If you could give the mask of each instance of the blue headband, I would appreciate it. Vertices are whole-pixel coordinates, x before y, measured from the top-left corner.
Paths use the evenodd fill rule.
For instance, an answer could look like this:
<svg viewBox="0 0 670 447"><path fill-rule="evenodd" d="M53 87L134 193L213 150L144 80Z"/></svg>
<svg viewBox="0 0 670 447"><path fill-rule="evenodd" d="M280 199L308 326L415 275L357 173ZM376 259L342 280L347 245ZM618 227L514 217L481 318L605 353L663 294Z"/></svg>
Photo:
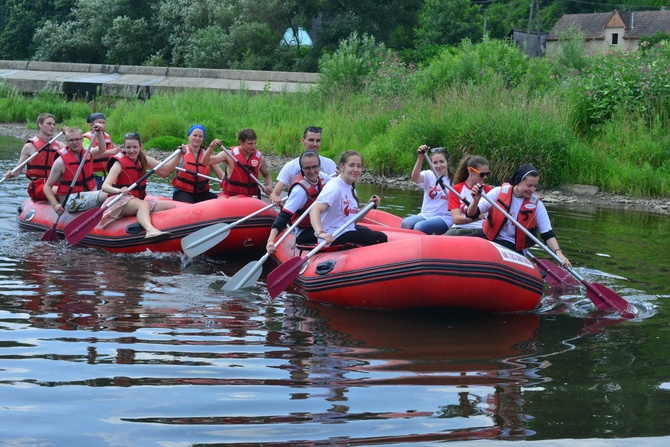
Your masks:
<svg viewBox="0 0 670 447"><path fill-rule="evenodd" d="M193 124L188 131L187 136L190 136L195 129L199 129L202 130L204 138L206 138L206 132L204 126L200 124Z"/></svg>

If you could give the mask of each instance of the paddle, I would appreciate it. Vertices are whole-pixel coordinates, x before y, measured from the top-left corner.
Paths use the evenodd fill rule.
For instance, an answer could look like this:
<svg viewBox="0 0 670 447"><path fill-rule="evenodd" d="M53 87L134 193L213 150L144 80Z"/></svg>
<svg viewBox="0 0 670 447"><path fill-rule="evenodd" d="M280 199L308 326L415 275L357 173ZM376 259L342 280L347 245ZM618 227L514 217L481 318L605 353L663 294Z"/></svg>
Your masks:
<svg viewBox="0 0 670 447"><path fill-rule="evenodd" d="M123 197L123 194L119 194L109 202L101 207L88 210L75 218L64 227L64 233L67 240L71 245L75 245L94 229L99 223L105 211L111 206ZM156 171L179 154L181 150L177 149L167 158L145 174L128 188L129 191L134 189Z"/></svg>
<svg viewBox="0 0 670 447"><path fill-rule="evenodd" d="M275 298L291 284L298 275L304 263L311 257L318 253L321 249L328 244L325 240L320 243L306 255L302 257L298 256L290 259L280 265L271 272L267 278L267 287L271 298ZM367 212L375 206L374 202L370 202L360 211L345 222L342 226L332 233L333 238L337 238L346 228L364 217Z"/></svg>
<svg viewBox="0 0 670 447"><path fill-rule="evenodd" d="M538 268L547 273L544 277L545 281L551 286L554 287L560 285L575 285L580 284L572 277L566 271L547 260L542 260L535 257L526 250L526 254L529 255ZM458 192L449 185L445 184L438 175L428 155L424 152L424 156L430 168L438 178L438 182L445 192L446 192L445 188L457 196L467 207L471 203L465 198L460 196Z"/></svg>
<svg viewBox="0 0 670 447"><path fill-rule="evenodd" d="M233 291L250 286L256 283L260 276L262 266L269 257L271 253L267 252L262 258L255 262L251 262L246 265L233 276L223 287L223 291ZM277 241L274 246L279 246L309 213L314 206L316 202L313 202L285 232Z"/></svg>
<svg viewBox="0 0 670 447"><path fill-rule="evenodd" d="M14 175L22 170L24 166L28 164L31 160L37 156L39 152L48 147L59 137L64 133L62 131L47 142L40 148L35 151L32 155L11 170L11 174ZM0 184L7 180L10 176L6 175L0 180Z"/></svg>
<svg viewBox="0 0 670 447"><path fill-rule="evenodd" d="M222 181L218 178L195 172L181 167L177 167L176 169L180 171L188 173L192 175L196 175L203 178L214 181L218 182Z"/></svg>
<svg viewBox="0 0 670 447"><path fill-rule="evenodd" d="M581 283L586 287L588 297L599 310L613 309L619 312L625 318L634 318L636 315L636 309L622 297L602 284L594 283L589 282L578 274L571 268L564 265L563 267L569 272ZM558 262L562 264L562 260L550 249L508 213L498 204L489 198L486 194L480 195L500 212L529 238Z"/></svg>
<svg viewBox="0 0 670 447"><path fill-rule="evenodd" d="M256 211L243 218L229 224L222 223L214 224L199 230L183 238L181 242L182 249L187 256L194 257L203 253L217 245L229 235L231 229L251 218L268 210L275 205L270 204Z"/></svg>
<svg viewBox="0 0 670 447"><path fill-rule="evenodd" d="M566 270L547 260L536 258L529 250L524 250L524 252L536 265L544 274L544 279L551 287L564 286L576 286L580 284L574 277L569 274Z"/></svg>
<svg viewBox="0 0 670 447"><path fill-rule="evenodd" d="M68 188L68 189L61 205L64 209L65 208L70 195L82 171L90 151L96 139L93 138L84 152L80 163L72 181ZM59 220L62 214L58 214L51 228L45 232L41 239L43 241L55 241L57 238L56 228Z"/></svg>

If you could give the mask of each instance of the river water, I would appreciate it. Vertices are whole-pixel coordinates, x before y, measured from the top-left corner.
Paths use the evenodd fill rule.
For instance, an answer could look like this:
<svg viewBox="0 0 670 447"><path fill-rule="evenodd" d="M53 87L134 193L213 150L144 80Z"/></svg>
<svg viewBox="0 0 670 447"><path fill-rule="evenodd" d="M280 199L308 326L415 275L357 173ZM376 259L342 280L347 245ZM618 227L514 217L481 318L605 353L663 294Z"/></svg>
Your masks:
<svg viewBox="0 0 670 447"><path fill-rule="evenodd" d="M24 177L0 184L0 433L0 446L209 446L424 445L447 442L489 446L504 440L523 440L537 445L634 446L668 445L670 441L670 330L669 279L670 225L668 216L574 205L549 207L560 243L580 274L615 291L636 306L640 317L625 322L614 314L596 311L582 290L548 291L538 311L519 315L485 315L448 312L386 312L345 309L307 302L298 295L284 294L270 302L262 277L257 287L227 295L220 288L249 259L188 259L174 254L119 255L57 243L40 243L41 234L18 231L16 210L26 196ZM420 206L419 191L375 190L383 196L385 209L403 216ZM16 165L21 142L6 137L0 141L0 173ZM167 183L152 184L149 193L167 193ZM362 185L361 196L373 193Z"/></svg>

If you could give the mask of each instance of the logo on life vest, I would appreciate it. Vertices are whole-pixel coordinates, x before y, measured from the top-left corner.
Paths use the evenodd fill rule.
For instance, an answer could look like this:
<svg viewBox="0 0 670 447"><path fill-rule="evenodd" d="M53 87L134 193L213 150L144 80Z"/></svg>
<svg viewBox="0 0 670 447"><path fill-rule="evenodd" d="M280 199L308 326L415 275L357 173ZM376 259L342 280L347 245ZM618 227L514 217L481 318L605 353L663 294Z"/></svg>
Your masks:
<svg viewBox="0 0 670 447"><path fill-rule="evenodd" d="M535 209L537 205L529 203L525 205L525 208L528 209Z"/></svg>
<svg viewBox="0 0 670 447"><path fill-rule="evenodd" d="M256 161L255 159L251 161L251 165L254 167L257 167L259 163L257 159Z"/></svg>

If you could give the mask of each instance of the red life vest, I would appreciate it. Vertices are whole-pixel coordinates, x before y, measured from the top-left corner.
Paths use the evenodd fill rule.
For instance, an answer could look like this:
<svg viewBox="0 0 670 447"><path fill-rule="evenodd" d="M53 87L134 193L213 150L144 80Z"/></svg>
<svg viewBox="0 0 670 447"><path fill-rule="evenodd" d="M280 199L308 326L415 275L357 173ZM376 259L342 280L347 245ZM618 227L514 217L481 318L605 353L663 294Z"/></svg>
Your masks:
<svg viewBox="0 0 670 447"><path fill-rule="evenodd" d="M143 176L141 162L139 156L134 163L128 156L121 152L119 152L111 158L108 163L108 167L107 171L110 171L113 164L118 161L121 165L122 169L118 176L114 182L113 187L118 188L129 187L139 180ZM147 179L145 179L130 191L132 195L140 199L144 199L146 196L146 189Z"/></svg>
<svg viewBox="0 0 670 447"><path fill-rule="evenodd" d="M64 171L58 182L57 189L58 196L65 196L72 182L80 164L80 160L67 148L61 148L58 152L64 163ZM92 162L89 155L85 162L82 170L72 190L73 193L96 190L96 183L93 176ZM82 156L86 150L82 149Z"/></svg>
<svg viewBox="0 0 670 447"><path fill-rule="evenodd" d="M107 163L110 157L106 156L102 156L101 158L93 158L93 172L107 172ZM98 147L97 140L97 136L91 131L89 131L85 133L84 132L83 136L85 140L83 143L84 148L87 148L91 140L94 140L92 148ZM110 135L104 132L104 137L107 148L109 150L114 148L114 143L113 143Z"/></svg>
<svg viewBox="0 0 670 447"><path fill-rule="evenodd" d="M40 178L47 178L48 176L54 161L59 156L57 151L65 146L61 143L56 141L51 142L48 148L44 146L48 143L38 136L36 136L26 141L26 143L32 143L38 152L38 154L27 164L26 173L26 177L32 180Z"/></svg>
<svg viewBox="0 0 670 447"><path fill-rule="evenodd" d="M537 225L535 212L540 199L538 195L534 194L529 198L524 199L516 220L525 228L532 233L536 230ZM482 226L483 231L489 240L494 241L508 219L499 211L493 206L489 212L487 217ZM513 187L508 183L504 183L501 187L497 202L508 214L511 206L513 195ZM534 244L534 243L522 230L515 226L515 245L517 250L528 248Z"/></svg>
<svg viewBox="0 0 670 447"><path fill-rule="evenodd" d="M183 191L194 194L209 191L209 183L208 179L183 171L177 171L175 176L172 180L172 185L176 188ZM183 157L183 168L189 171L198 173L209 176L210 172L210 167L200 162L207 148L201 147L199 153L199 160L196 160L194 153L189 149Z"/></svg>
<svg viewBox="0 0 670 447"><path fill-rule="evenodd" d="M239 146L230 149L236 161L235 167L229 179L227 172L221 184L221 189L224 194L230 196L242 195L247 196L251 196L260 195L259 185L251 178L250 174L258 178L262 155L260 151L255 151L248 160L239 148Z"/></svg>
<svg viewBox="0 0 670 447"><path fill-rule="evenodd" d="M290 195L292 190L296 187L301 187L307 193L307 200L300 209L295 212L291 217L291 224L293 224L307 209L316 199L324 185L323 178L319 175L317 184L312 183L301 174L299 174L293 184L289 187L288 194ZM305 217L298 225L299 228L307 228L311 227L311 223L309 219Z"/></svg>

